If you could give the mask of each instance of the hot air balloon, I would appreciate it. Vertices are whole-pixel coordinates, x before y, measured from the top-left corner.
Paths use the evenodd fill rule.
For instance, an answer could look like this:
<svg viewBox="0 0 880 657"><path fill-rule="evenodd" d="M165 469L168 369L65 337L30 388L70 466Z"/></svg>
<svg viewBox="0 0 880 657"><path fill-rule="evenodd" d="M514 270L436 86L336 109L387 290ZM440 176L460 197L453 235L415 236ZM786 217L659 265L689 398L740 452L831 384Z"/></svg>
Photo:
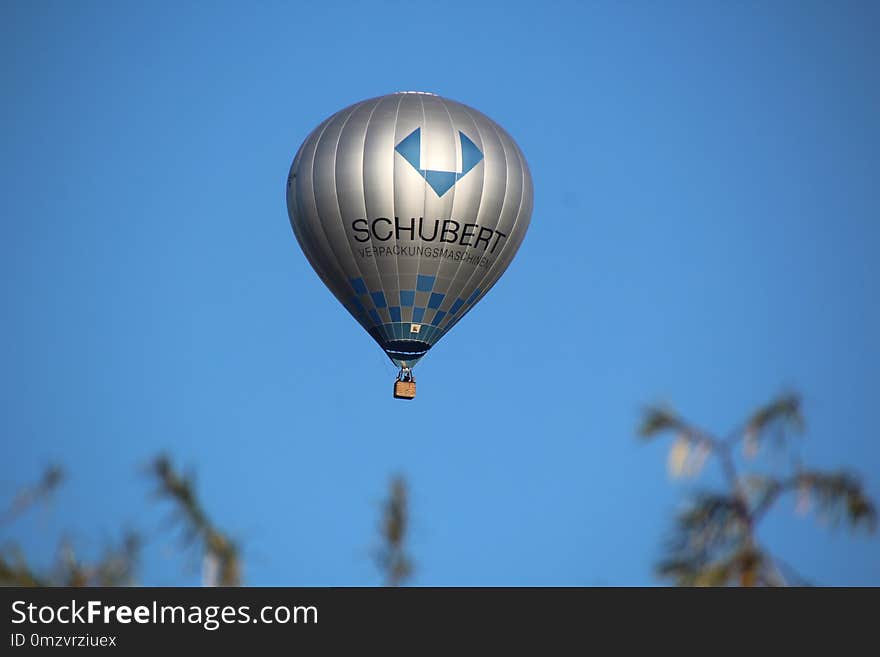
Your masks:
<svg viewBox="0 0 880 657"><path fill-rule="evenodd" d="M497 124L481 113L456 101L423 92L401 92L357 102L326 119L304 141L293 160L287 183L288 214L298 243L320 279L400 369L395 384L395 397L409 399L415 396L414 366L496 283L512 261L527 231L533 206L533 187L527 164L516 142Z"/></svg>

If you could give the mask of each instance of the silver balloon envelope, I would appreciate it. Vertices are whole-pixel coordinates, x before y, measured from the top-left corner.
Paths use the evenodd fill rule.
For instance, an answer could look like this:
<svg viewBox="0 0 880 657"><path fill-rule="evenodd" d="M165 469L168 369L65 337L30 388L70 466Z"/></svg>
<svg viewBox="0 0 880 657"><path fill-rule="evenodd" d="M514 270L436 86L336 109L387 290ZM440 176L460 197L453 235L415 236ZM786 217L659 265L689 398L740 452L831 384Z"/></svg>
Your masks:
<svg viewBox="0 0 880 657"><path fill-rule="evenodd" d="M359 102L329 117L308 136L294 158L287 182L288 211L293 231L308 260L328 288L399 367L412 366L488 292L509 266L527 231L533 206L533 187L526 161L514 140L498 124L468 106L429 93L401 92Z"/></svg>

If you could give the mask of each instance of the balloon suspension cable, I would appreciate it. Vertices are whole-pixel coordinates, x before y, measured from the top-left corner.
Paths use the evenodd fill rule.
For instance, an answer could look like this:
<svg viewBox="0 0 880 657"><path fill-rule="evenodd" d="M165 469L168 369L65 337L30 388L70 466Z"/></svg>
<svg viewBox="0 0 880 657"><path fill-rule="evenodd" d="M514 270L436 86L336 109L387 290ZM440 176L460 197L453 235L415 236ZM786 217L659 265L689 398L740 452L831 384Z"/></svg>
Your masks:
<svg viewBox="0 0 880 657"><path fill-rule="evenodd" d="M404 382L415 382L414 376L410 367L402 366L398 374L398 380Z"/></svg>

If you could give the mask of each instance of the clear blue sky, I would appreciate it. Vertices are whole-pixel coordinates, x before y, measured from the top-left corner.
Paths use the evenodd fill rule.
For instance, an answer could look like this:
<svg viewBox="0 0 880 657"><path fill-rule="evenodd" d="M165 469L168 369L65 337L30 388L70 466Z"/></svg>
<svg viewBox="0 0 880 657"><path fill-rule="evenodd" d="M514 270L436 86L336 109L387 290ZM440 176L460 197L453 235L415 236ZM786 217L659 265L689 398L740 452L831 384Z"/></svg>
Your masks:
<svg viewBox="0 0 880 657"><path fill-rule="evenodd" d="M153 501L141 467L161 449L195 472L206 509L244 546L246 582L255 585L371 585L381 582L370 556L388 478L399 471L411 481L412 543L419 585L628 585L657 583L651 571L675 510L693 485L713 483L713 467L696 483L669 480L665 465L668 443L644 446L633 437L642 406L668 400L697 422L724 432L767 398L792 387L803 392L808 425L801 452L805 462L824 467L853 466L880 499L880 440L876 424L880 365L880 184L880 7L872 2L637 2L249 3L23 2L4 2L0 11L2 282L0 409L3 452L0 492L7 500L50 461L65 465L71 478L53 505L2 529L2 539L17 538L44 564L64 530L91 556L124 525L149 533L141 577L148 584L198 584L196 558L179 558L166 507ZM392 364L320 283L296 244L285 210L285 176L298 146L316 124L338 109L364 98L409 89L431 91L475 106L509 130L530 162L537 196L532 225L516 260L496 288L418 365L419 397L413 404L391 399ZM820 584L880 584L880 540L829 532L813 516L798 518L789 498L762 531L762 538L790 564ZM493 330L525 296L531 309L503 333Z"/></svg>

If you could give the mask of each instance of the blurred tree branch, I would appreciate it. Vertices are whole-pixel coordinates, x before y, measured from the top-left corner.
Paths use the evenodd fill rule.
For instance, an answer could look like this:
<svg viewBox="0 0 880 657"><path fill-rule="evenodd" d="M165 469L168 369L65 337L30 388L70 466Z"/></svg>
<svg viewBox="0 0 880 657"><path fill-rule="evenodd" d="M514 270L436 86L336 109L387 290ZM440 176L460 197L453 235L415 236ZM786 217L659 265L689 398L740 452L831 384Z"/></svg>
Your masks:
<svg viewBox="0 0 880 657"><path fill-rule="evenodd" d="M377 552L376 558L378 567L383 574L386 585L393 587L401 586L411 577L413 570L413 564L405 549L405 544L408 528L408 494L405 480L398 475L391 480L388 499L383 504L383 510L380 528L380 533L383 543Z"/></svg>
<svg viewBox="0 0 880 657"><path fill-rule="evenodd" d="M656 406L645 409L638 432L645 441L670 433L676 436L669 454L669 471L674 476L699 474L708 456L715 456L719 461L727 488L721 492L698 491L677 518L674 535L666 544L666 553L657 566L658 574L680 585L781 585L806 582L789 567L757 543L756 526L784 493L797 492L799 510L806 511L813 502L819 511L838 525L842 519L852 529L863 528L872 533L877 526L877 511L857 477L849 473L806 470L795 464L794 472L786 476L744 475L738 465L734 450L741 445L747 458L753 458L763 445L784 446L791 432L802 432L805 427L798 395L783 395L755 411L740 429L723 439L686 421L671 408Z"/></svg>
<svg viewBox="0 0 880 657"><path fill-rule="evenodd" d="M126 531L118 542L107 545L98 559L88 563L79 558L70 539L62 539L59 543L56 561L46 572L34 568L16 543L7 544L0 552L0 585L29 586L116 586L133 585L143 541L136 532ZM241 570L238 547L210 521L197 498L191 478L180 475L166 456L159 456L152 462L150 470L158 485L158 494L172 500L183 519L185 540L189 543L198 540L204 547L207 583L225 586L237 586L241 584ZM10 522L39 503L44 502L57 490L64 478L62 469L50 465L36 484L23 488L14 498L3 519Z"/></svg>
<svg viewBox="0 0 880 657"><path fill-rule="evenodd" d="M45 573L40 573L30 565L21 549L14 543L5 546L0 552L0 585L23 586L118 586L132 584L141 546L141 540L135 532L125 532L118 544L108 545L99 559L93 563L82 562L77 556L72 542L64 539L58 545L56 563ZM64 472L58 466L48 466L36 484L24 487L14 498L3 518L9 523L38 504L46 502L62 483L64 478Z"/></svg>
<svg viewBox="0 0 880 657"><path fill-rule="evenodd" d="M73 541L65 538L59 541L55 562L47 568L35 568L18 545L13 541L0 548L0 585L25 586L114 586L134 584L143 542L136 532L126 531L117 542L108 544L98 558L91 562L82 559L75 550ZM148 473L156 485L157 495L172 502L175 518L181 523L185 545L198 543L203 556L204 575L203 582L208 585L237 586L242 585L242 570L239 546L212 521L197 497L193 477L186 475L177 470L168 456L160 455L149 464ZM406 481L401 476L391 480L389 497L384 503L380 530L383 543L375 556L388 586L400 586L409 579L414 568L405 547L409 519ZM24 487L14 498L2 517L4 522L11 522L37 505L47 501L64 480L64 472L56 466L49 466L34 485Z"/></svg>
<svg viewBox="0 0 880 657"><path fill-rule="evenodd" d="M7 586L37 587L50 585L47 580L33 571L17 545L5 548L0 555L0 585Z"/></svg>
<svg viewBox="0 0 880 657"><path fill-rule="evenodd" d="M204 549L205 563L205 583L209 585L230 586L240 586L242 582L239 549L231 539L211 522L198 500L191 477L183 476L175 470L169 458L163 454L153 461L150 470L158 485L158 494L172 501L181 515L184 526L184 537L187 544L198 540Z"/></svg>
<svg viewBox="0 0 880 657"><path fill-rule="evenodd" d="M35 505L48 500L52 494L62 483L64 479L64 471L56 465L50 465L44 471L42 476L36 484L24 487L17 493L1 518L4 523L12 521Z"/></svg>

